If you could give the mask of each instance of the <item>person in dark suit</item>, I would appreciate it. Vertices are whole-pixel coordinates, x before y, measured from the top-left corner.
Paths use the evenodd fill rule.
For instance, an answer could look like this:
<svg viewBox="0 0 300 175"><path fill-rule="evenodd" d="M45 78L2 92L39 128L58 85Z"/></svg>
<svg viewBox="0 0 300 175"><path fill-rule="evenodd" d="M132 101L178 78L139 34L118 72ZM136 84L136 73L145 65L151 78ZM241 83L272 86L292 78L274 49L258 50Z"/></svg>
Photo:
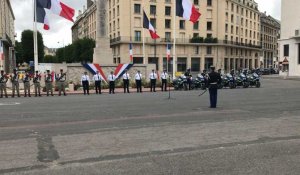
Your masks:
<svg viewBox="0 0 300 175"><path fill-rule="evenodd" d="M209 95L210 93L210 108L216 108L217 106L217 98L218 84L222 83L221 82L221 77L219 73L215 72L215 67L213 66L211 66L211 71L208 75Z"/></svg>

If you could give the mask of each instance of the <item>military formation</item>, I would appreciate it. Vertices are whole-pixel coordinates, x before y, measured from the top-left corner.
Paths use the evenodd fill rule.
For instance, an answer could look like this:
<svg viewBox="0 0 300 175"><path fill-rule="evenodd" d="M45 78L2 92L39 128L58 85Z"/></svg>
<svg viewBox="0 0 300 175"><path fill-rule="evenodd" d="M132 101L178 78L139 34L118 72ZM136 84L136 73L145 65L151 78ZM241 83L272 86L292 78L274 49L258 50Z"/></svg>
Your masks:
<svg viewBox="0 0 300 175"><path fill-rule="evenodd" d="M10 79L12 87L11 88L12 92L11 97L13 98L17 97L21 97L20 92L20 82L23 82L24 86L24 97L31 97L31 86L34 86L34 93L35 97L42 97L41 93L42 87L41 88L42 75L37 71L33 74L29 74L31 73L27 71L26 70L24 75L22 75L15 69L14 69L12 74L6 74L2 69L0 76L0 98L4 98L2 97L8 98L7 89L7 84ZM60 73L59 73L54 76L53 76L48 69L46 73L44 78L45 82L46 95L49 96L49 95L53 96L53 82L57 81L56 82L59 92L59 96L63 95L65 96L67 95L65 90L66 84L65 85L66 77L66 72L65 74L61 68Z"/></svg>

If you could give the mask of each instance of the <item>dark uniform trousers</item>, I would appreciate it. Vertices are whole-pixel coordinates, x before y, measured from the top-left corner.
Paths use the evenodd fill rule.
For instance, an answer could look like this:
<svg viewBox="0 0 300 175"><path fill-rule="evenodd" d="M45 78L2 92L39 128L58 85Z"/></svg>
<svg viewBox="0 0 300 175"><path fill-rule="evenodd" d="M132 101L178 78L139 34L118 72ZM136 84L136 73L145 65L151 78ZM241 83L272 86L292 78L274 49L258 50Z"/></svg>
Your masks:
<svg viewBox="0 0 300 175"><path fill-rule="evenodd" d="M190 77L187 77L188 89L189 90L191 90L191 84L192 82Z"/></svg>
<svg viewBox="0 0 300 175"><path fill-rule="evenodd" d="M150 86L150 91L153 92L151 91L156 92L155 87L156 89L156 79L151 79Z"/></svg>
<svg viewBox="0 0 300 175"><path fill-rule="evenodd" d="M218 85L221 81L221 77L219 73L214 72L210 72L212 73L209 73L208 80L209 87L210 99L210 107L212 108L216 108L217 106Z"/></svg>
<svg viewBox="0 0 300 175"><path fill-rule="evenodd" d="M115 91L114 93L115 87L115 81L110 81L109 84L109 91L110 95L112 92L114 95Z"/></svg>
<svg viewBox="0 0 300 175"><path fill-rule="evenodd" d="M95 86L96 94L101 94L102 93L101 90L101 81L95 81Z"/></svg>
<svg viewBox="0 0 300 175"><path fill-rule="evenodd" d="M163 91L167 91L167 79L162 79L162 83L161 90Z"/></svg>
<svg viewBox="0 0 300 175"><path fill-rule="evenodd" d="M84 94L84 95L88 94L89 96L89 81L82 81L83 88Z"/></svg>
<svg viewBox="0 0 300 175"><path fill-rule="evenodd" d="M129 91L129 80L127 79L123 79L124 92L125 94L127 90L127 93L131 93Z"/></svg>
<svg viewBox="0 0 300 175"><path fill-rule="evenodd" d="M138 94L139 92L142 93L142 81L140 80L136 80L136 86Z"/></svg>
<svg viewBox="0 0 300 175"><path fill-rule="evenodd" d="M212 108L216 108L217 106L217 94L218 88L217 84L210 84L209 90L210 96L210 107Z"/></svg>

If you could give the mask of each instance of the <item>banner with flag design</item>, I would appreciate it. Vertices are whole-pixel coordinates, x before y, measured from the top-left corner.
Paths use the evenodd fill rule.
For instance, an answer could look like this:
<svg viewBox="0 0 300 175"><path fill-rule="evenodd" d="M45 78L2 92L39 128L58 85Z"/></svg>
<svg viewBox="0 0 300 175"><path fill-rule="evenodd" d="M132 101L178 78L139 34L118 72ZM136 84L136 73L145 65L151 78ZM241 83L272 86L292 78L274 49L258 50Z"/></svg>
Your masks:
<svg viewBox="0 0 300 175"><path fill-rule="evenodd" d="M107 78L104 73L100 65L98 64L83 64L84 67L88 70L94 75L97 74L97 70L100 74L101 78L102 79L106 82L107 82Z"/></svg>

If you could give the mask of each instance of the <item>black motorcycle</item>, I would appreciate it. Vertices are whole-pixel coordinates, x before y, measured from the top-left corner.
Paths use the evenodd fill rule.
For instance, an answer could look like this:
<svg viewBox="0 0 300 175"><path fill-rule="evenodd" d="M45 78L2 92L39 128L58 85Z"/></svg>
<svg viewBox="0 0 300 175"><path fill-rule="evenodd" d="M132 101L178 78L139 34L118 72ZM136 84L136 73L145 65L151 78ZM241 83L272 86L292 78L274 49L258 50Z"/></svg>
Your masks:
<svg viewBox="0 0 300 175"><path fill-rule="evenodd" d="M261 87L261 85L260 78L258 74L256 73L252 73L254 74L250 75L248 81L249 79L249 85L252 87L256 86L254 87L259 88Z"/></svg>
<svg viewBox="0 0 300 175"><path fill-rule="evenodd" d="M173 81L173 85L175 90L187 90L188 88L187 78L184 76L182 76L174 80Z"/></svg>

